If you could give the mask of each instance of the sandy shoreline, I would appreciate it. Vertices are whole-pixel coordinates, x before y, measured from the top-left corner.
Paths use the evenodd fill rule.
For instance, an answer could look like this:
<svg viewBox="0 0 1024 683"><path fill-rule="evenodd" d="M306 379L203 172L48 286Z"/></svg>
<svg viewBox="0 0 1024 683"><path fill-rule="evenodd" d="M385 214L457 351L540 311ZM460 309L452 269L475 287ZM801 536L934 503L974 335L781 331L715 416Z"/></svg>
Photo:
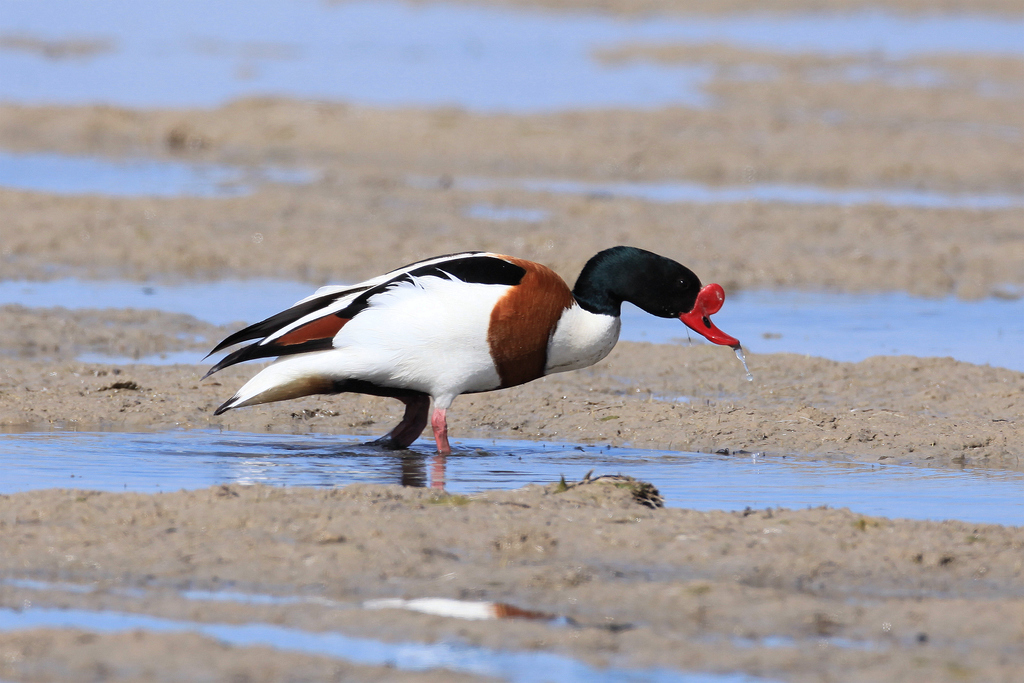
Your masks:
<svg viewBox="0 0 1024 683"><path fill-rule="evenodd" d="M539 260L572 281L589 256L614 244L634 244L674 257L725 288L894 293L975 299L1024 293L1024 208L924 208L896 203L801 204L776 202L660 203L596 193L529 192L517 187L474 189L465 181L538 178L621 183L686 182L717 189L777 184L839 191L896 190L948 197L1024 195L1024 61L1010 57L833 58L666 44L617 46L594 56L610 64L705 64L713 71L706 89L714 107L505 115L249 98L206 110L135 110L106 106L31 106L0 102L0 149L17 153L52 153L309 171L309 184L263 183L241 197L111 197L0 189L0 276L5 280L79 278L156 281L274 278L318 284L356 281L434 254L481 248ZM391 485L312 489L236 485L152 495L50 489L0 496L0 622L57 608L156 616L182 623L185 632L150 630L102 633L95 628L0 629L0 678L11 681L347 680L430 681L492 680L469 671L416 671L276 648L224 644L193 625L256 623L393 642L444 643L566 656L587 665L747 674L785 681L1015 681L1024 667L1023 527L874 518L834 508L713 512L645 507L614 483L590 483L564 490L552 481L468 498ZM1018 471L1024 470L1024 373L938 358L880 357L849 364L791 354L750 354L753 383L727 348L622 343L597 366L496 393L460 397L449 415L452 439L518 439L697 451L764 452L811 460ZM201 429L378 436L399 421L398 402L362 396L314 398L211 415L256 368L235 366L202 382L204 353L244 321L222 327L159 311L0 307L0 431ZM593 1L540 0L522 5L629 13L860 10L861 0L708 3L703 0ZM363 606L368 599L424 597L498 602L560 618L478 621ZM1020 14L1019 1L900 0L893 12L974 11ZM194 351L196 365L85 364L83 353L133 358ZM2 36L7 50L97 49L84 42L47 45ZM530 220L480 218L480 207L534 211ZM940 85L908 85L899 79L935 69L947 76ZM221 590L279 600L213 599ZM751 63L767 68L763 79L741 77ZM870 75L855 81L841 76L852 67Z"/></svg>

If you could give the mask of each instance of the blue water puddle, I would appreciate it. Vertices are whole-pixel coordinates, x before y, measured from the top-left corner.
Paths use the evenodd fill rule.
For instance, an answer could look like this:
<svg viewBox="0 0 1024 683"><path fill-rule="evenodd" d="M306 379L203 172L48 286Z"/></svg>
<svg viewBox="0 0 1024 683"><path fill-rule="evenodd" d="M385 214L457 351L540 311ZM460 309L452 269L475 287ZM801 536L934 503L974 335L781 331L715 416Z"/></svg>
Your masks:
<svg viewBox="0 0 1024 683"><path fill-rule="evenodd" d="M312 606L343 610L363 609L368 610L394 609L468 620L522 619L539 621L556 626L577 626L576 622L564 617L520 608L510 604L491 601L473 601L444 598L419 598L407 599L395 598L373 599L360 602L335 600L315 594L277 594L246 592L231 590L202 590L190 589L177 591L178 597L195 602L224 602L255 606ZM124 597L139 598L147 596L147 591L141 588L99 587L93 584L50 582L31 579L0 578L0 585L29 590L87 595L102 592Z"/></svg>
<svg viewBox="0 0 1024 683"><path fill-rule="evenodd" d="M516 683L543 683L549 681L578 681L582 683L623 683L639 681L685 683L754 683L768 680L739 674L684 673L661 668L649 669L597 668L567 657L540 651L502 651L453 642L430 643L391 643L332 632L316 632L262 623L234 624L176 620L140 614L90 610L27 607L22 609L0 608L0 630L7 631L43 628L72 628L104 633L143 630L158 633L197 633L236 647L264 646L280 650L337 658L364 665L387 666L409 671L441 669L494 677Z"/></svg>
<svg viewBox="0 0 1024 683"><path fill-rule="evenodd" d="M948 357L967 362L1024 371L1024 299L1009 300L993 298L976 301L965 301L950 297L935 299L915 297L902 293L870 294L848 294L831 292L751 291L728 296L723 308L715 317L718 326L740 340L753 353L795 353L854 363L876 355L911 355L921 357ZM654 318L630 305L623 307L623 330L631 330L625 339L662 343L677 341L687 336L675 321Z"/></svg>
<svg viewBox="0 0 1024 683"><path fill-rule="evenodd" d="M316 285L286 281L260 279L168 284L81 280L70 278L43 282L0 280L0 304L19 304L30 307L42 307L136 309L152 309L172 313L185 313L212 324L245 323L256 322L290 306L315 291Z"/></svg>
<svg viewBox="0 0 1024 683"><path fill-rule="evenodd" d="M591 182L536 178L514 179L465 178L453 180L454 187L471 191L502 189L514 189L540 193L583 195L590 197L627 198L662 203L688 203L709 204L754 202L811 205L853 206L873 204L914 208L994 210L1024 207L1024 196L1003 194L953 194L909 189L833 188L805 185L765 184L750 184L738 186L716 186L690 182ZM413 185L436 185L436 181L412 177Z"/></svg>
<svg viewBox="0 0 1024 683"><path fill-rule="evenodd" d="M802 642L789 636L768 636L761 638L734 637L730 639L731 644L741 648L772 648L770 649L801 647L834 647L846 650L851 650L867 652L875 652L887 649L889 643L883 643L876 641L859 640L830 636L819 637L807 642Z"/></svg>
<svg viewBox="0 0 1024 683"><path fill-rule="evenodd" d="M512 605L490 601L468 601L443 598L385 599L368 600L360 604L333 600L316 595L277 595L226 590L213 591L195 590L182 590L177 594L186 601L207 602L229 602L253 606L312 606L343 610L362 609L366 610L395 609L467 620L515 620L522 619L542 622L550 626L576 628L581 627L575 620L550 614L522 609ZM806 641L787 636L770 636L755 638L736 636L725 638L709 636L698 639L712 648L726 642L741 649L762 648L832 647L849 650L877 651L886 649L889 643L829 636L821 636ZM146 590L138 588L99 588L94 585L7 578L0 580L0 585L19 589L51 593L68 593L78 595L87 595L100 593L137 598L146 597ZM709 680L693 674L685 680ZM737 680L733 677L717 677L710 680ZM91 612L91 614L111 614L108 612ZM0 619L0 631L5 628Z"/></svg>
<svg viewBox="0 0 1024 683"><path fill-rule="evenodd" d="M351 603L345 603L313 595L277 595L232 591L223 591L186 590L178 592L180 596L187 600L203 602L231 602L240 604L264 606L301 605L316 605L335 608L353 608L358 607ZM7 581L8 585L30 584L28 581ZM41 590L45 590L49 587L43 582L36 582ZM72 591L81 590L77 584L71 584Z"/></svg>
<svg viewBox="0 0 1024 683"><path fill-rule="evenodd" d="M911 355L923 357L944 357L1024 371L1024 299L989 299L967 302L950 297L938 299L914 297L902 293L874 294L811 293L788 291L757 291L728 294L725 305L715 318L720 328L741 340L748 351L755 353L789 352L854 362L876 355ZM220 281L206 283L166 284L66 279L45 282L23 281L0 281L0 304L19 304L31 307L153 309L176 313L186 313L213 324L254 323L284 309L316 290L314 285L276 280ZM658 343L685 343L689 331L676 320L655 318L628 304L623 307L622 340ZM203 352L179 352L142 359L118 358L116 362L201 363ZM83 358L97 362L104 357L91 354Z"/></svg>
<svg viewBox="0 0 1024 683"><path fill-rule="evenodd" d="M473 204L464 211L465 216L479 220L499 222L524 222L531 223L542 222L550 216L550 212L543 209L522 207L496 206L484 204Z"/></svg>
<svg viewBox="0 0 1024 683"><path fill-rule="evenodd" d="M183 0L170 4L156 1L100 0L91 3L8 1L0 18L0 33L52 41L73 38L99 41L113 47L77 58L47 59L38 50L0 50L0 100L59 104L104 103L137 107L215 106L237 97L267 95L337 100L377 106L460 106L471 110L524 112L603 107L711 106L712 100L701 88L713 75L708 65L666 65L638 61L605 66L593 53L626 43L728 44L743 48L896 58L937 53L1024 55L1024 19L968 14L898 15L875 10L830 14L692 16L627 18L590 13L570 13L450 4L373 1L332 3L309 0Z"/></svg>
<svg viewBox="0 0 1024 683"><path fill-rule="evenodd" d="M0 187L61 194L100 194L112 196L144 196L167 197L182 196L223 197L247 195L262 183L310 184L319 176L312 170L265 167L252 168L149 159L115 159L43 153L20 154L0 151ZM593 198L627 198L660 203L688 203L709 204L750 202L847 206L874 204L915 208L993 210L1024 207L1024 196L1004 194L954 194L911 189L831 188L807 185L751 184L736 186L716 186L690 182L591 182L536 178L514 179L460 178L452 181L456 188L471 191L513 189L537 193L584 195ZM537 223L550 218L547 209L473 203L462 212L467 217L484 221ZM435 178L410 177L410 186L432 189L438 185Z"/></svg>
<svg viewBox="0 0 1024 683"><path fill-rule="evenodd" d="M80 157L48 153L19 154L0 151L0 187L63 194L100 194L114 196L139 196L172 197L177 196L226 197L247 195L262 183L308 184L315 180L316 174L303 170L265 167L249 169L224 165L188 163L147 159L109 159L97 157Z"/></svg>
<svg viewBox="0 0 1024 683"><path fill-rule="evenodd" d="M284 595L223 590L182 590L177 593L184 600L200 602L226 602L254 606L313 606L343 610L362 609L366 610L395 609L468 620L510 620L523 619L542 622L556 627L580 627L579 623L572 619L551 614L527 610L509 604L490 601L471 601L442 598L416 598L410 599L392 598L367 600L361 604L334 600L313 594ZM840 648L849 650L874 651L885 649L888 643L831 636L820 636L805 641L789 636L746 637L734 636L726 638L708 636L698 639L712 647L725 642L742 649L761 648L791 648L811 646ZM101 593L136 598L147 597L146 589L100 587L95 585L8 578L0 578L0 585L35 591L87 595Z"/></svg>
<svg viewBox="0 0 1024 683"><path fill-rule="evenodd" d="M202 362L205 353L194 350L163 352L155 354L139 356L121 356L96 353L84 353L77 356L77 360L84 363L94 363L116 365L142 364L147 365L177 365L181 364L188 365Z"/></svg>
<svg viewBox="0 0 1024 683"><path fill-rule="evenodd" d="M1024 474L977 469L958 470L854 463L827 463L774 456L719 455L536 442L531 441L455 440L455 454L446 459L445 487L449 492L467 494L496 489L517 488L528 484L578 480L593 469L596 474L624 473L655 484L669 505L702 510L818 506L845 507L867 515L930 520L957 519L970 522L1024 525ZM258 434L199 430L144 433L110 432L13 433L0 435L0 493L60 487L96 490L153 492L200 488L223 484L336 487L356 483L379 483L427 486L432 478L432 441L419 440L410 452L388 453L363 443L370 437Z"/></svg>

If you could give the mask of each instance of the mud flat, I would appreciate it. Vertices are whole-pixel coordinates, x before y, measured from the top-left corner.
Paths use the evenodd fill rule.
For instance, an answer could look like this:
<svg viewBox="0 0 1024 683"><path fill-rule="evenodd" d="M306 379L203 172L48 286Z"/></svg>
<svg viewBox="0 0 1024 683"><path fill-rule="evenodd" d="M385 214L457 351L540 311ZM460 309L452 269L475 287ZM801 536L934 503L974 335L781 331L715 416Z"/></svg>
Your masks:
<svg viewBox="0 0 1024 683"><path fill-rule="evenodd" d="M127 190L0 188L0 278L37 281L90 278L156 283L274 278L303 283L353 282L437 253L483 248L542 261L571 281L590 255L613 244L634 244L674 257L729 291L781 289L1014 299L1024 291L1024 128L1019 54L861 54L778 53L750 46L664 42L608 45L591 56L611 69L698 67L704 105L509 113L247 97L204 108L0 103L0 158L72 158L101 170L128 159L198 177L203 191L161 197ZM624 479L599 479L469 495L381 485L312 488L229 485L157 494L50 489L0 495L0 679L13 681L342 680L530 680L529 671L566 671L561 680L669 680L682 671L716 682L733 673L785 681L1014 681L1024 669L1023 527L872 517L842 509L750 509L731 512L651 507L652 493ZM449 416L453 440L486 438L782 456L802 462L900 464L948 471L1022 471L1024 373L939 358L883 355L852 364L793 354L749 354L753 383L727 348L623 342L598 366L497 393L460 397ZM167 311L83 306L72 293L52 307L0 306L0 431L217 430L265 433L380 436L400 419L397 402L358 396L309 399L211 415L256 368L234 366L203 382L202 354L245 321L222 325ZM864 11L860 0L779 3L599 0L587 8L616 13ZM113 58L123 46L88 35L58 41L0 35L0 50L61 65ZM900 17L925 10L1002 13L1019 21L1017 4L902 0L888 8ZM697 188L700 200L647 196L661 184ZM251 59L302 60L302 51L251 51ZM441 599L425 614L420 603L371 601ZM563 11L560 0L527 4Z"/></svg>
<svg viewBox="0 0 1024 683"><path fill-rule="evenodd" d="M20 681L72 680L101 671L107 680L178 680L223 676L275 681L285 671L294 680L474 680L479 676L508 677L499 653L514 652L526 669L543 670L551 656L585 681L596 671L617 681L615 672L698 672L710 679L739 672L774 680L1012 680L1024 662L1020 639L1023 527L885 519L839 509L750 509L733 513L650 507L651 496L627 481L563 482L469 496L396 486L354 485L337 490L234 485L153 495L48 489L0 496L0 627L18 629L0 633L0 677ZM599 366L498 393L460 398L450 426L457 437L501 437L694 449L796 453L809 460L917 463L950 468L1020 469L1022 373L940 359L881 357L854 364L780 354L751 356L755 382L746 382L735 358L724 349L623 343ZM400 418L398 408L385 400L357 396L305 400L212 416L212 411L253 368L234 368L201 383L204 366L81 363L47 347L25 349L5 362L0 384L0 423L8 430L221 428L253 432L382 433ZM108 339L119 352L158 347L180 343L178 316L140 316L142 331ZM374 600L450 599L447 615L399 608L368 609ZM427 649L433 664L428 672L399 655L413 644ZM19 335L27 335L53 315L18 312ZM460 613L519 614L521 618L471 620L451 615ZM219 334L220 328L191 321L195 339ZM110 313L83 311L70 321L102 320ZM385 659L366 663L357 655L371 647ZM465 652L493 666L471 667Z"/></svg>
<svg viewBox="0 0 1024 683"><path fill-rule="evenodd" d="M108 494L55 490L0 497L4 581L0 586L1 618L14 619L11 607L44 623L55 607L88 615L150 615L198 630L208 625L264 624L313 637L327 631L392 643L452 642L487 651L546 651L594 666L751 674L783 680L1012 680L1020 668L1022 528L870 518L843 510L761 510L732 513L650 508L638 501L627 482L599 480L464 497L394 486L353 486L338 490L228 486L162 495ZM177 680L221 671L269 681L273 672L295 665L300 677L353 675L370 680L381 674L288 653L229 649L210 640L146 628L127 635L42 630L0 634L0 673L12 680L59 680L101 667L109 680ZM365 609L381 598L430 598L511 604L523 618L479 620L418 613L404 608ZM174 656L182 641L196 645L196 657ZM114 654L103 648L127 642L138 652ZM156 671L151 657L171 665Z"/></svg>

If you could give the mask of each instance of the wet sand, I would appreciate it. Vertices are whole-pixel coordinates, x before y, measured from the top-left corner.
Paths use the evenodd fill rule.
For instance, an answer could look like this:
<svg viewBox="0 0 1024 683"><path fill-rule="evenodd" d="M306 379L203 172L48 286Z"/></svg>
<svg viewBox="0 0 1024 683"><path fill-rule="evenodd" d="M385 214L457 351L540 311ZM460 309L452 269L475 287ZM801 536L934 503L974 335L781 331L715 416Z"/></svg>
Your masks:
<svg viewBox="0 0 1024 683"><path fill-rule="evenodd" d="M449 415L453 438L511 438L709 452L723 449L867 462L882 461L947 466L1024 470L1024 440L1019 421L1024 409L1024 373L942 359L879 357L852 364L788 354L752 354L748 359L756 380L747 383L738 360L726 349L702 345L692 347L621 342L607 359L593 368L549 377L505 391L459 397ZM200 382L209 364L190 366L105 365L39 358L8 361L0 375L0 427L20 430L129 428L135 430L197 428L265 432L383 435L401 419L401 404L394 400L354 395L309 398L233 411L214 418L212 412L257 370L257 366L236 366ZM121 344L117 351L134 355Z"/></svg>
<svg viewBox="0 0 1024 683"><path fill-rule="evenodd" d="M670 667L694 671L741 671L795 681L1012 680L1019 672L1023 529L952 522L928 523L866 517L843 510L762 510L732 513L649 508L635 501L628 489L600 482L562 489L556 484L466 498L395 486L356 485L337 490L229 486L160 495L101 494L56 490L0 497L4 574L68 582L78 591L0 585L3 604L137 612L179 620L218 623L267 623L315 632L325 630L395 642L453 641L496 649L554 651L597 666ZM210 642L197 643L201 658L174 658L173 670L132 677L130 657L99 650L118 639L40 631L0 637L0 675L18 680L62 680L62 675L41 673L40 659L59 672L103 666L109 680L181 680L225 670L266 681L260 667L287 667L298 658L259 650L246 658ZM535 619L476 621L419 614L397 609L357 610L369 598L422 596L495 601L572 620L562 626ZM308 597L308 602L182 600L182 590ZM137 657L167 657L182 636L148 635L136 638ZM63 637L68 648L53 653L52 640ZM298 659L306 672L324 663ZM374 671L351 674L373 680Z"/></svg>
<svg viewBox="0 0 1024 683"><path fill-rule="evenodd" d="M309 169L318 175L311 185L266 184L242 198L122 198L0 190L0 274L4 279L81 277L162 280L275 277L318 284L355 281L426 256L468 249L494 250L545 262L571 282L589 255L614 244L633 244L672 256L728 290L775 288L889 291L967 299L1024 292L1024 209L931 209L884 205L662 204L613 197L466 189L456 181L468 178L555 178L594 181L805 184L834 188L897 188L946 193L1024 194L1024 124L1019 59L935 57L882 65L879 77L849 84L833 79L850 61L704 47L626 45L598 56L613 63L642 60L713 63L715 108L507 115L249 99L209 110L130 110L103 106L53 107L0 104L0 149ZM711 512L646 508L615 484L590 483L562 491L555 482L468 498L394 486L353 486L337 490L230 487L152 495L46 490L0 497L0 606L102 609L208 623L262 622L396 642L453 640L487 647L560 653L596 666L670 667L685 671L740 672L793 681L1013 681L1024 667L1021 589L1024 530L1009 527L883 519L830 509ZM763 452L808 459L1022 470L1024 373L945 360L885 356L851 364L787 354L751 355L752 383L728 348L622 343L598 366L497 393L460 397L451 412L452 438L511 438L702 451ZM0 306L0 430L224 428L228 430L377 436L400 419L397 402L362 396L314 398L211 415L256 368L236 366L202 382L204 352L232 329L161 312L47 309ZM266 648L233 647L197 634L41 629L0 633L0 678L13 681L103 680L474 680L472 673L409 672ZM365 599L439 597L502 602L572 620L476 621L359 607ZM255 604L182 599L184 588L323 598L334 603ZM196 365L94 364L76 360L83 352L137 357L181 351L196 352ZM882 76L936 67L953 76L943 88L896 86ZM473 205L544 210L534 222L473 219ZM601 3L611 11L713 11L702 3ZM1016 4L990 0L982 6L929 2L926 7L1018 12ZM735 74L749 63L770 66L777 76L745 81ZM85 592L15 583L19 579L90 586ZM857 2L822 3L798 8L860 8ZM897 9L913 13L925 4L904 0Z"/></svg>
<svg viewBox="0 0 1024 683"><path fill-rule="evenodd" d="M163 199L60 196L0 190L0 205L7 219L0 254L6 277L98 276L211 278L271 276L319 283L358 280L432 254L483 248L540 260L572 280L589 255L612 244L627 243L671 254L726 289L780 287L853 291L901 291L928 296L952 294L968 299L1019 290L1024 282L1024 244L1019 231L1024 208L994 210L934 209L878 204L835 205L768 203L671 204L605 196L538 193L513 188L469 191L455 181L471 178L703 183L716 188L786 183L834 189L922 190L949 194L1024 195L1024 94L1019 87L1020 61L978 58L934 60L957 68L952 88L898 88L876 78L856 83L809 77L815 60L778 58L779 77L743 81L719 74L709 87L719 101L713 110L608 111L519 116L474 114L457 110L380 110L334 104L248 99L215 110L135 111L106 107L33 107L0 105L0 146L17 151L35 150L308 169L320 178L309 186L268 185L249 197ZM485 220L466 213L476 204L543 210L547 216L535 222ZM709 48L694 56L727 66L766 58L762 54ZM627 47L605 59L677 59L672 47L650 53ZM983 96L977 90L993 79L999 96Z"/></svg>
<svg viewBox="0 0 1024 683"><path fill-rule="evenodd" d="M285 652L269 646L233 647L214 638L187 633L156 634L142 630L109 634L80 629L34 629L0 634L0 649L6 661L0 668L10 680L52 681L73 680L146 681L160 680L273 682L278 681L387 681L425 683L480 683L497 679L442 670L421 672L396 671L393 667L355 665L327 656L322 657ZM169 671L169 661L178 664L172 675Z"/></svg>

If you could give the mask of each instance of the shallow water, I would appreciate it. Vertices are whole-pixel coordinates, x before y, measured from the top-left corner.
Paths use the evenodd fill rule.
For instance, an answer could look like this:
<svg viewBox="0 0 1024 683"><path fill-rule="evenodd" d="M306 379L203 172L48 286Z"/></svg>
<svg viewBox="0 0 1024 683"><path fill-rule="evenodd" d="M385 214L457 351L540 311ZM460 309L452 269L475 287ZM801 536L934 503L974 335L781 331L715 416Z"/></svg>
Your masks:
<svg viewBox="0 0 1024 683"><path fill-rule="evenodd" d="M178 595L185 600L200 602L227 602L248 605L270 606L312 605L335 609L359 609L372 610L395 609L469 620L507 620L522 619L539 621L558 626L571 626L577 624L569 619L552 614L523 609L511 604L491 601L473 601L444 598L415 598L410 600L395 598L373 599L360 602L337 600L304 591L298 594L278 594L247 592L232 590L210 590L191 589L178 591ZM126 597L142 597L146 595L145 588L99 588L93 584L85 583L51 582L32 579L0 578L0 585L36 591L49 591L85 595L103 592Z"/></svg>
<svg viewBox="0 0 1024 683"><path fill-rule="evenodd" d="M1024 53L1024 20L975 14L904 16L875 11L829 14L692 16L629 19L592 13L568 13L436 3L410 4L392 1L331 2L268 0L183 0L170 4L155 1L99 0L90 3L7 1L0 16L0 34L48 40L94 40L99 47L91 54L58 59L44 57L44 50L0 50L0 99L15 102L76 104L101 103L147 107L215 106L241 96L270 95L336 100L379 106L459 106L474 110L536 111L601 107L655 107L673 103L703 108L713 103L701 87L711 76L707 66L642 63L602 65L592 53L625 43L715 43L787 52L904 56L931 53L982 53L1019 55Z"/></svg>
<svg viewBox="0 0 1024 683"><path fill-rule="evenodd" d="M60 306L71 309L89 308L136 309L151 309L174 313L185 313L212 324L245 323L256 322L291 305L315 291L317 285L295 282L263 279L173 283L142 283L111 280L80 280L68 278L54 281L0 281L0 304L19 304L30 307L49 307Z"/></svg>
<svg viewBox="0 0 1024 683"><path fill-rule="evenodd" d="M248 605L269 606L313 605L330 609L349 610L399 609L432 615L471 620L510 620L523 619L544 622L552 626L572 628L581 626L574 619L527 610L505 603L457 600L444 598L388 599L369 600L361 603L339 601L308 593L282 595L224 590L213 591L195 590L182 590L177 594L186 601L205 602L230 602ZM741 648L789 648L813 646L860 650L882 650L892 644L892 639L885 643L868 640L856 640L833 636L817 636L806 641L787 636L768 636L757 638L735 636L727 639L708 637L704 639L711 646L724 641ZM0 579L0 585L26 590L84 595L101 593L137 598L146 596L146 589L99 587L92 584L41 581L30 579ZM700 674L687 674L687 681L720 680L759 680L725 676L709 678ZM80 611L84 614L101 614L100 622L111 613ZM602 627L623 627L615 622L605 622ZM6 627L0 616L0 631Z"/></svg>
<svg viewBox="0 0 1024 683"><path fill-rule="evenodd" d="M815 506L846 507L867 515L932 520L955 519L973 522L1024 525L1024 475L1010 472L936 469L901 465L833 464L773 456L721 455L520 441L456 440L454 455L447 458L445 487L449 492L467 494L494 489L518 488L527 484L581 480L589 470L597 475L623 473L655 484L669 505L703 510ZM355 483L391 483L418 486L432 484L433 442L419 440L412 451L386 452L365 444L366 437L260 434L200 430L146 433L84 432L13 433L0 435L0 493L59 487L120 491L151 492L199 488L228 483L335 487Z"/></svg>
<svg viewBox="0 0 1024 683"><path fill-rule="evenodd" d="M923 357L952 357L963 361L1024 371L1024 300L989 299L969 302L953 298L927 299L899 293L864 295L821 292L766 291L729 294L722 310L714 317L720 328L742 341L745 350L755 353L789 352L854 362L876 355L913 355ZM308 284L276 280L220 281L208 283L164 284L66 279L46 282L22 281L0 281L0 305L15 303L31 307L102 308L137 308L189 314L213 324L255 323L309 295L317 287ZM689 332L677 320L655 318L628 304L623 307L621 340L660 343L685 343ZM203 352L178 352L144 359L107 358L107 362L202 363ZM102 363L103 357L92 353L82 359Z"/></svg>
<svg viewBox="0 0 1024 683"><path fill-rule="evenodd" d="M708 204L753 202L762 203L817 204L844 206L876 204L919 208L992 210L1024 207L1024 196L1000 194L953 194L910 189L836 189L809 185L751 184L736 186L717 186L688 182L591 182L535 178L508 179L464 178L453 180L455 187L471 191L480 190L514 188L531 192L629 198L661 203L689 203ZM415 177L412 183L422 185L431 183Z"/></svg>
<svg viewBox="0 0 1024 683"><path fill-rule="evenodd" d="M251 168L139 158L116 159L43 153L20 154L0 151L0 187L60 194L100 194L112 196L170 196L229 197L250 194L262 183L309 184L318 178L316 171L269 167ZM750 202L847 206L871 204L939 209L999 210L1024 207L1024 196L1001 194L953 194L910 189L839 189L807 185L753 184L734 186L717 186L688 182L590 182L536 178L514 179L460 178L452 181L457 188L472 191L513 188L530 192L630 198L661 203L688 203L709 204ZM473 203L463 211L464 216L484 221L537 223L548 219L551 213L545 209ZM414 177L408 179L412 186L432 188L438 186L435 178Z"/></svg>
<svg viewBox="0 0 1024 683"><path fill-rule="evenodd" d="M962 361L1024 371L1024 299L1011 300L991 298L978 301L965 301L951 297L939 299L915 297L902 293L870 294L848 294L832 292L750 291L729 295L722 310L714 316L718 326L741 341L746 350L756 353L795 353L854 363L876 355L911 355L921 357L950 357ZM630 305L623 307L623 339L664 343L685 339L687 332L674 321L654 318ZM752 370L756 378L756 361Z"/></svg>
<svg viewBox="0 0 1024 683"><path fill-rule="evenodd" d="M542 222L550 216L550 212L544 209L523 207L495 206L484 204L473 204L464 211L465 216L479 220L501 222L524 222L529 223Z"/></svg>
<svg viewBox="0 0 1024 683"><path fill-rule="evenodd" d="M114 365L129 365L134 364L157 365L189 365L203 362L204 353L193 350L164 352L136 357L132 356L123 356L107 355L99 353L84 353L77 356L77 360L84 363L96 363Z"/></svg>
<svg viewBox="0 0 1024 683"><path fill-rule="evenodd" d="M18 154L0 151L0 187L60 194L100 194L114 196L148 196L163 197L186 196L215 197L239 196L251 193L260 183L273 182L300 184L312 182L316 174L307 171L276 168L262 168L248 169L223 165L187 163L147 159L109 159L97 157L81 157L49 153Z"/></svg>
<svg viewBox="0 0 1024 683"><path fill-rule="evenodd" d="M542 683L550 680L607 683L638 681L690 683L752 683L768 680L737 674L692 674L663 669L594 668L570 658L541 651L520 652L495 650L459 643L393 643L348 636L334 632L316 632L262 623L238 624L223 624L176 620L140 614L78 609L59 609L28 606L22 609L0 608L0 631L26 630L41 628L76 628L103 633L140 630L162 633L185 632L198 633L236 647L265 646L276 649L337 658L361 664L392 667L402 670L421 671L440 668L494 677L516 683Z"/></svg>

